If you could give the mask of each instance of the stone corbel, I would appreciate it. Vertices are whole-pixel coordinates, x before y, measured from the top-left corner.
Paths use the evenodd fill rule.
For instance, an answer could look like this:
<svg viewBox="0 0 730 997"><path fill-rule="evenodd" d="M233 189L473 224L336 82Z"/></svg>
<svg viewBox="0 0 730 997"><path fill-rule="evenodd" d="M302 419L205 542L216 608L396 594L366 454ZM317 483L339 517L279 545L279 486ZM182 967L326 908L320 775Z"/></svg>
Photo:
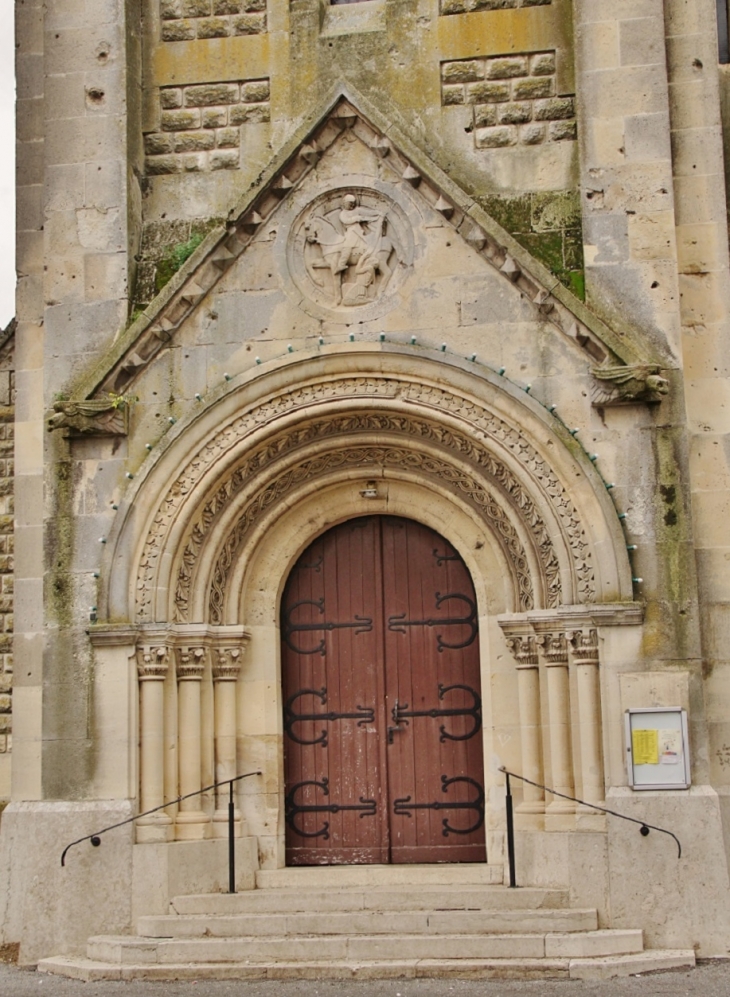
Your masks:
<svg viewBox="0 0 730 997"><path fill-rule="evenodd" d="M54 415L48 419L48 431L60 429L64 431L63 435L67 437L102 436L124 436L128 435L129 419L129 406L123 399L111 398L112 399L73 401L58 401L54 403Z"/></svg>
<svg viewBox="0 0 730 997"><path fill-rule="evenodd" d="M591 373L594 379L591 391L593 405L597 407L617 406L641 402L650 403L658 403L669 393L670 385L668 380L660 375L660 366L650 364L636 364L627 366L611 366L603 365L591 368Z"/></svg>

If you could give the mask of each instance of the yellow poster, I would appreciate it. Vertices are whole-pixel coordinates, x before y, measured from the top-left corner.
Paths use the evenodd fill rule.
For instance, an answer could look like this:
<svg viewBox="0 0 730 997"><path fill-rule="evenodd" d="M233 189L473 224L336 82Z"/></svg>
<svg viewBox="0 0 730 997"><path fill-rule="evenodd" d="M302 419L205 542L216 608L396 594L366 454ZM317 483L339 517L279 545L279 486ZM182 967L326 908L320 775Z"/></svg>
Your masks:
<svg viewBox="0 0 730 997"><path fill-rule="evenodd" d="M632 732L632 748L634 765L659 765L659 731L655 729L634 729Z"/></svg>

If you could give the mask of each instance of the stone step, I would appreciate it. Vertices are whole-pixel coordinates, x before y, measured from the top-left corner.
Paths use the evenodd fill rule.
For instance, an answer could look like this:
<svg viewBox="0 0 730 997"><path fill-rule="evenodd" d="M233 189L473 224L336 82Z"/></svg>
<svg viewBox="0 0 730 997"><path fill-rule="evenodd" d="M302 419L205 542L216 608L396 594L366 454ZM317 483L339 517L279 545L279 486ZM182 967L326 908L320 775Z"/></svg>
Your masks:
<svg viewBox="0 0 730 997"><path fill-rule="evenodd" d="M183 915L202 915L231 916L240 914L304 912L319 913L334 911L462 910L563 909L568 905L568 891L536 888L509 889L503 886L459 886L453 888L437 886L382 887L329 889L303 888L258 889L232 894L209 894L178 896L171 901L171 913Z"/></svg>
<svg viewBox="0 0 730 997"><path fill-rule="evenodd" d="M599 959L495 959L417 960L299 961L187 964L122 964L71 957L55 957L42 960L38 965L38 972L50 973L85 982L112 980L266 980L311 979L315 980L444 978L461 979L539 980L568 979L606 980L612 977L680 968L691 968L696 964L693 950L655 950L639 954Z"/></svg>
<svg viewBox="0 0 730 997"><path fill-rule="evenodd" d="M606 930L580 933L537 933L433 935L327 935L287 937L265 936L156 939L141 937L101 936L89 939L86 958L96 962L127 964L154 963L176 964L191 963L311 961L314 956L319 961L454 959L530 959L584 957L599 957L642 952L642 931Z"/></svg>
<svg viewBox="0 0 730 997"><path fill-rule="evenodd" d="M578 932L595 931L597 927L597 913L595 909L577 910L432 910L308 913L213 915L209 914L153 916L141 917L138 922L138 935L150 938L265 936L384 934L457 934Z"/></svg>
<svg viewBox="0 0 730 997"><path fill-rule="evenodd" d="M447 864L413 865L367 865L300 867L292 867L274 870L258 870L256 874L256 886L261 889L293 889L310 887L321 888L340 888L364 886L383 886L387 887L435 885L451 886L460 885L497 885L503 883L504 873L503 866L484 863L464 864Z"/></svg>

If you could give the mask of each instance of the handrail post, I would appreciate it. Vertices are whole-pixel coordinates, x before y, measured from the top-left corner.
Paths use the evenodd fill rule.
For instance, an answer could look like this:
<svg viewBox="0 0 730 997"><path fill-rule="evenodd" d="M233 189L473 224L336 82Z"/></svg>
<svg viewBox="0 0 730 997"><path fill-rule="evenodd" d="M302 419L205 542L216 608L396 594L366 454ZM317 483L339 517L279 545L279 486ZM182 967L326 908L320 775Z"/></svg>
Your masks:
<svg viewBox="0 0 730 997"><path fill-rule="evenodd" d="M514 833L513 800L511 792L510 779L509 773L505 772L506 780L506 796L505 800L506 810L507 845L509 870L509 884L510 888L516 888L516 882L515 848Z"/></svg>
<svg viewBox="0 0 730 997"><path fill-rule="evenodd" d="M235 816L233 786L233 779L229 783L228 822L228 846L229 868L229 893L232 894L236 893L235 860Z"/></svg>

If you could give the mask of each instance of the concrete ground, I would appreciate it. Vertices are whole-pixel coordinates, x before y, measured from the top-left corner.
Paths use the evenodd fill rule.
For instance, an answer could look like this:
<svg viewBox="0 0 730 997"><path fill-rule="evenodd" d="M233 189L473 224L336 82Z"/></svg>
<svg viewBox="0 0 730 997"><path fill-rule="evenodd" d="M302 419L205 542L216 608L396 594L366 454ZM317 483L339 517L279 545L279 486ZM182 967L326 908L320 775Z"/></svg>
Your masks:
<svg viewBox="0 0 730 997"><path fill-rule="evenodd" d="M0 965L0 997L147 997L270 997L656 997L728 997L730 993L730 960L702 964L690 971L672 971L592 983L575 981L530 982L419 980L355 982L332 981L242 982L233 981L169 983L131 982L85 983L49 976L7 965Z"/></svg>

